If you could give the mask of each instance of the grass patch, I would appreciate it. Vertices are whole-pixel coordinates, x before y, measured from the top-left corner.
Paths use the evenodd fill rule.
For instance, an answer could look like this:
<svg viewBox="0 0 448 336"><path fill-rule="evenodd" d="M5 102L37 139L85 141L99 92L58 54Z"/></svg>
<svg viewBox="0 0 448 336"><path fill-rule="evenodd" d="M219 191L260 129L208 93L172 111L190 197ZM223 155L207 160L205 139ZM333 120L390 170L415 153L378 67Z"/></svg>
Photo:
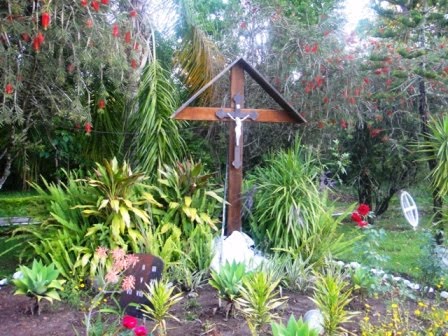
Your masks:
<svg viewBox="0 0 448 336"><path fill-rule="evenodd" d="M10 277L16 270L19 264L18 254L16 250L12 250L1 256L0 257L0 280L6 277ZM7 240L10 236L9 231L3 230L0 231L0 251L6 251L17 243L17 241L13 241L7 242Z"/></svg>
<svg viewBox="0 0 448 336"><path fill-rule="evenodd" d="M29 216L32 209L35 205L35 201L37 200L37 194L33 192L15 192L11 193L7 192L8 193L0 193L0 217L12 217Z"/></svg>

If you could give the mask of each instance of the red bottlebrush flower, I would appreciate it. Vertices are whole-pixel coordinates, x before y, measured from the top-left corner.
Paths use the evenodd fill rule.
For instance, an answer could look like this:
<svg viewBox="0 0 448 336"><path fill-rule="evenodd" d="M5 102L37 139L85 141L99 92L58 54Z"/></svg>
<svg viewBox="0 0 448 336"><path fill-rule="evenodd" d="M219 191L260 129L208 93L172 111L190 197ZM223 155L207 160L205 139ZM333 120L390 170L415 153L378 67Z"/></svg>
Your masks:
<svg viewBox="0 0 448 336"><path fill-rule="evenodd" d="M36 37L38 40L41 45L43 43L45 39L44 35L40 32L39 32Z"/></svg>
<svg viewBox="0 0 448 336"><path fill-rule="evenodd" d="M124 327L128 329L134 329L137 325L138 321L137 318L134 317L129 315L125 315L123 318L122 324L123 326Z"/></svg>
<svg viewBox="0 0 448 336"><path fill-rule="evenodd" d="M377 137L381 131L381 129L379 129L375 128L375 129L370 130L370 136L373 138Z"/></svg>
<svg viewBox="0 0 448 336"><path fill-rule="evenodd" d="M323 85L324 83L325 82L323 77L319 75L315 77L315 83L317 87L319 87Z"/></svg>
<svg viewBox="0 0 448 336"><path fill-rule="evenodd" d="M119 26L117 24L113 24L112 29L112 36L117 37L119 37Z"/></svg>
<svg viewBox="0 0 448 336"><path fill-rule="evenodd" d="M138 67L138 63L135 59L131 59L131 63L130 61L131 66L133 69L137 69Z"/></svg>
<svg viewBox="0 0 448 336"><path fill-rule="evenodd" d="M39 37L36 37L33 39L32 46L35 52L39 52L40 50L41 43Z"/></svg>
<svg viewBox="0 0 448 336"><path fill-rule="evenodd" d="M364 205L363 203L358 206L357 211L361 216L366 216L370 212L370 208L369 205L365 204Z"/></svg>
<svg viewBox="0 0 448 336"><path fill-rule="evenodd" d="M342 119L340 121L340 126L342 129L346 129L348 126L348 124L346 120Z"/></svg>
<svg viewBox="0 0 448 336"><path fill-rule="evenodd" d="M392 79L387 79L385 85L386 83L386 87L389 88L392 83Z"/></svg>
<svg viewBox="0 0 448 336"><path fill-rule="evenodd" d="M130 44L131 40L131 31L130 33L129 31L125 33L125 35L124 39L125 43Z"/></svg>
<svg viewBox="0 0 448 336"><path fill-rule="evenodd" d="M328 97L324 97L323 99L323 103L326 104L330 103L329 102L329 98Z"/></svg>
<svg viewBox="0 0 448 336"><path fill-rule="evenodd" d="M91 6L93 9L94 10L97 12L98 12L100 8L100 4L96 1L95 0L91 2Z"/></svg>
<svg viewBox="0 0 448 336"><path fill-rule="evenodd" d="M351 216L351 220L358 223L362 221L362 218L360 214L356 211L352 213Z"/></svg>
<svg viewBox="0 0 448 336"><path fill-rule="evenodd" d="M50 13L46 12L43 12L41 16L41 24L44 30L46 30L50 24L51 20L51 16Z"/></svg>
<svg viewBox="0 0 448 336"><path fill-rule="evenodd" d="M101 0L101 3L104 5L109 5L109 0Z"/></svg>
<svg viewBox="0 0 448 336"><path fill-rule="evenodd" d="M320 120L317 124L317 126L319 129L323 129L325 127L325 123L321 121Z"/></svg>
<svg viewBox="0 0 448 336"><path fill-rule="evenodd" d="M85 122L84 128L86 135L90 135L90 134L92 130L92 128L93 128L91 123L87 122L86 124Z"/></svg>
<svg viewBox="0 0 448 336"><path fill-rule="evenodd" d="M349 104L353 104L352 105L356 104L356 100L355 97L349 97L348 100Z"/></svg>
<svg viewBox="0 0 448 336"><path fill-rule="evenodd" d="M136 42L135 41L133 48L133 49L137 51L138 49L139 51L139 44Z"/></svg>
<svg viewBox="0 0 448 336"><path fill-rule="evenodd" d="M104 99L100 99L98 102L98 108L100 109L104 109L106 105L106 103Z"/></svg>
<svg viewBox="0 0 448 336"><path fill-rule="evenodd" d="M368 77L364 77L363 81L365 84L369 84L370 81Z"/></svg>
<svg viewBox="0 0 448 336"><path fill-rule="evenodd" d="M90 18L87 19L85 24L87 28L91 29L94 25L94 23L92 19Z"/></svg>
<svg viewBox="0 0 448 336"><path fill-rule="evenodd" d="M318 44L316 43L315 42L311 48L311 53L316 53L318 50Z"/></svg>
<svg viewBox="0 0 448 336"><path fill-rule="evenodd" d="M74 64L73 63L69 63L66 68L68 73L72 74L74 72L75 68Z"/></svg>
<svg viewBox="0 0 448 336"><path fill-rule="evenodd" d="M129 16L132 18L136 17L138 13L137 12L134 8L133 11L132 9L129 13Z"/></svg>
<svg viewBox="0 0 448 336"><path fill-rule="evenodd" d="M14 92L14 88L12 84L8 83L8 85L7 83L4 89L5 94L10 95Z"/></svg>
<svg viewBox="0 0 448 336"><path fill-rule="evenodd" d="M380 67L379 69L375 69L374 73L377 75L381 75L382 74L382 70Z"/></svg>
<svg viewBox="0 0 448 336"><path fill-rule="evenodd" d="M448 66L446 67L444 67L443 70L445 73L446 74L448 74Z"/></svg>
<svg viewBox="0 0 448 336"><path fill-rule="evenodd" d="M87 7L88 3L88 0L81 0L80 2L81 6L86 7Z"/></svg>
<svg viewBox="0 0 448 336"><path fill-rule="evenodd" d="M134 336L147 336L148 334L147 330L145 326L139 326L135 328L134 329Z"/></svg>
<svg viewBox="0 0 448 336"><path fill-rule="evenodd" d="M366 221L359 221L358 223L357 221L357 226L361 228L364 228L368 226L368 222Z"/></svg>
<svg viewBox="0 0 448 336"><path fill-rule="evenodd" d="M31 40L31 38L29 34L27 33L22 33L21 35L21 39L26 42L30 42Z"/></svg>

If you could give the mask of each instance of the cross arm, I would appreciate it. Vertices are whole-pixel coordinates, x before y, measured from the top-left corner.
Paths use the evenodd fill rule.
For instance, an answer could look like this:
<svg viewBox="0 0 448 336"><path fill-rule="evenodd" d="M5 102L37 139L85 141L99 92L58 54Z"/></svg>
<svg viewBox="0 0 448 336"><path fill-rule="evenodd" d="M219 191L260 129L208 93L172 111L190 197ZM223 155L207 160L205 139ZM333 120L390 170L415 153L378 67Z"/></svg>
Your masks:
<svg viewBox="0 0 448 336"><path fill-rule="evenodd" d="M178 113L174 118L178 120L185 120L208 121L231 121L230 117L222 120L217 117L216 113L221 110L224 115L235 111L231 108L203 107L187 107ZM258 115L255 121L258 122L280 122L297 123L298 121L289 115L286 111L282 110L268 109L240 109L241 113L246 114L254 112L258 114ZM247 122L254 122L250 118L244 121Z"/></svg>

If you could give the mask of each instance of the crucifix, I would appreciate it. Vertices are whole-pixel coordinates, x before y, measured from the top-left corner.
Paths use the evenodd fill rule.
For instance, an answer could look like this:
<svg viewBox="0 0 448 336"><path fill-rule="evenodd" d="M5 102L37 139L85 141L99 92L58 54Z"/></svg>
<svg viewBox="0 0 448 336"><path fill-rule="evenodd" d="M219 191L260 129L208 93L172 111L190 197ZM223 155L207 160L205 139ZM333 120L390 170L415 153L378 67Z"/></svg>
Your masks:
<svg viewBox="0 0 448 336"><path fill-rule="evenodd" d="M227 208L227 224L226 231L228 236L234 231L241 231L242 190L243 174L242 168L243 160L243 124L247 122L280 122L305 123L306 121L282 96L260 73L241 57L228 66L219 74L196 93L173 114L172 118L179 120L224 121L229 123L229 136L228 163L228 187L226 199L229 204ZM230 88L231 104L230 108L202 107L193 107L189 106L195 99L212 85L230 70ZM282 109L244 109L244 94L245 72L249 74L260 86Z"/></svg>

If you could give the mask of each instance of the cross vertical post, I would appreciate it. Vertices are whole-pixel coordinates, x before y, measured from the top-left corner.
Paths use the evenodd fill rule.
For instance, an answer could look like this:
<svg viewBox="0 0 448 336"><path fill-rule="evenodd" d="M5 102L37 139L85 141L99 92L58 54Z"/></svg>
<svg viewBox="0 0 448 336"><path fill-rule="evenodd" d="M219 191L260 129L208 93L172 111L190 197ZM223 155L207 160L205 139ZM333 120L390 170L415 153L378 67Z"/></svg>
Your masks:
<svg viewBox="0 0 448 336"><path fill-rule="evenodd" d="M230 235L234 231L241 231L241 221L242 199L241 195L243 179L243 172L242 165L237 168L233 166L232 162L237 161L243 162L243 150L235 150L237 142L235 131L236 122L231 119L229 127L229 133L228 168L228 191L227 200L229 203L227 213L227 218L226 235ZM244 107L244 70L242 66L236 65L231 70L230 75L231 107L234 111L236 108L236 103L232 98L238 95L243 98L240 101L240 109ZM239 148L243 149L243 135L242 132L239 141ZM239 155L239 159L235 157L235 154Z"/></svg>

